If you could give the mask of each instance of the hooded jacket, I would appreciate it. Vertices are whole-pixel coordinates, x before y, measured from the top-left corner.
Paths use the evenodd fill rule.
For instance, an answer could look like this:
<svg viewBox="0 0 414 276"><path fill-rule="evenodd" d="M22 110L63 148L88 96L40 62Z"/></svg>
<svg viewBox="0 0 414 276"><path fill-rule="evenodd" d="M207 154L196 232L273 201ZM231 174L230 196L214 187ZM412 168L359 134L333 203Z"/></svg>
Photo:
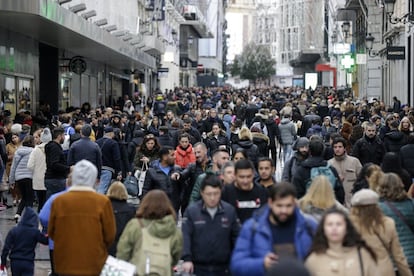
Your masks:
<svg viewBox="0 0 414 276"><path fill-rule="evenodd" d="M214 152L216 150L222 145L226 146L227 149L229 146L229 141L224 130L221 130L218 136L216 138L212 132L208 133L207 137L205 141L207 147L209 151L209 152L211 156Z"/></svg>
<svg viewBox="0 0 414 276"><path fill-rule="evenodd" d="M45 174L46 170L46 166L45 145L47 144L42 143L34 148L29 157L27 165L28 169L30 169L33 173L33 189L36 190L46 190L46 188L44 182Z"/></svg>
<svg viewBox="0 0 414 276"><path fill-rule="evenodd" d="M238 148L242 148L247 152L248 158L249 160L253 162L253 164L257 164L258 156L257 157L258 147L250 140L240 140L233 144L232 146L232 150L233 152L237 151Z"/></svg>
<svg viewBox="0 0 414 276"><path fill-rule="evenodd" d="M295 126L293 122L288 118L283 118L281 121L281 122L278 127L279 127L280 135L282 144L290 145L293 144L294 140L296 139L296 135L297 135Z"/></svg>
<svg viewBox="0 0 414 276"><path fill-rule="evenodd" d="M176 223L172 215L168 215L160 219L153 220L141 219L142 224L147 227L150 234L156 237L164 239L171 237L170 244L170 251L172 263L171 262L171 267L177 263L181 256L183 245L183 239L181 231L177 228ZM126 226L120 238L117 248L117 258L127 261L138 266L139 251L141 250L142 240L142 227L137 219L131 219Z"/></svg>
<svg viewBox="0 0 414 276"><path fill-rule="evenodd" d="M175 164L181 167L182 168L186 168L190 163L194 163L196 160L195 154L194 154L192 145L190 143L187 148L188 149L184 149L179 146L176 147L175 157Z"/></svg>
<svg viewBox="0 0 414 276"><path fill-rule="evenodd" d="M34 148L25 146L20 146L16 151L14 155L9 178L9 183L14 183L17 181L27 178L32 179L33 177L33 173L27 166L30 155Z"/></svg>
<svg viewBox="0 0 414 276"><path fill-rule="evenodd" d="M269 155L269 143L270 145L269 137L266 135L262 133L254 132L252 132L253 139L253 143L258 147L258 152L261 157L265 157Z"/></svg>
<svg viewBox="0 0 414 276"><path fill-rule="evenodd" d="M22 260L34 262L35 254L35 249L38 242L47 245L48 243L48 238L40 232L38 228L39 224L38 217L35 211L31 207L26 207L24 212L18 225L11 229L7 235L3 249L1 257L1 265L6 265L7 257L10 252L10 260Z"/></svg>
<svg viewBox="0 0 414 276"><path fill-rule="evenodd" d="M397 130L392 130L385 135L383 141L386 152L394 152L399 153L401 148L402 147L407 144L407 138L405 134Z"/></svg>

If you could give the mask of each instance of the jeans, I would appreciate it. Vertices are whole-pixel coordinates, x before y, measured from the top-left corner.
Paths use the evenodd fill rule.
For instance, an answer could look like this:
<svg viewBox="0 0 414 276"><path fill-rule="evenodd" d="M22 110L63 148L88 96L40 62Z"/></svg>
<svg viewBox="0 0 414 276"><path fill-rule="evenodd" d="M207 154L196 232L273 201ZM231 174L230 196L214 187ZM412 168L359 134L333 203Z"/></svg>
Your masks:
<svg viewBox="0 0 414 276"><path fill-rule="evenodd" d="M101 174L100 181L97 191L102 194L106 194L107 191L111 183L112 177L112 172L108 170L101 170Z"/></svg>
<svg viewBox="0 0 414 276"><path fill-rule="evenodd" d="M46 200L49 199L50 196L54 194L62 191L65 190L66 186L66 179L45 179L45 186L47 190L46 193Z"/></svg>
<svg viewBox="0 0 414 276"><path fill-rule="evenodd" d="M35 192L38 202L38 213L40 213L40 211L42 208L46 200L46 190L35 190Z"/></svg>
<svg viewBox="0 0 414 276"><path fill-rule="evenodd" d="M11 259L11 272L13 276L33 276L34 274L34 261L23 260L15 259Z"/></svg>
<svg viewBox="0 0 414 276"><path fill-rule="evenodd" d="M285 163L289 157L292 155L292 145L290 144L284 144L283 147L283 157Z"/></svg>
<svg viewBox="0 0 414 276"><path fill-rule="evenodd" d="M28 178L23 178L25 179L18 180L16 181L16 185L17 185L21 193L22 197L20 202L16 213L19 215L21 215L23 211L24 207L33 207L34 197L34 192L32 186L32 179Z"/></svg>

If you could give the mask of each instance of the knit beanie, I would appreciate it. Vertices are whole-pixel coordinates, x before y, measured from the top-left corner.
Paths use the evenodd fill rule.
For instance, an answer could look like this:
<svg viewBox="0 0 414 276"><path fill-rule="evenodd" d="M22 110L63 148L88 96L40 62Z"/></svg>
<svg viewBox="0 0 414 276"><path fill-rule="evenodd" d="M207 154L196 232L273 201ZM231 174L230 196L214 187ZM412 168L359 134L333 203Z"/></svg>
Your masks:
<svg viewBox="0 0 414 276"><path fill-rule="evenodd" d="M45 144L51 141L52 139L52 137L51 132L49 128L44 128L40 136L40 138L41 142Z"/></svg>
<svg viewBox="0 0 414 276"><path fill-rule="evenodd" d="M98 173L97 169L95 165L89 161L84 159L76 163L73 168L72 175L72 186L87 186L93 188L96 183Z"/></svg>

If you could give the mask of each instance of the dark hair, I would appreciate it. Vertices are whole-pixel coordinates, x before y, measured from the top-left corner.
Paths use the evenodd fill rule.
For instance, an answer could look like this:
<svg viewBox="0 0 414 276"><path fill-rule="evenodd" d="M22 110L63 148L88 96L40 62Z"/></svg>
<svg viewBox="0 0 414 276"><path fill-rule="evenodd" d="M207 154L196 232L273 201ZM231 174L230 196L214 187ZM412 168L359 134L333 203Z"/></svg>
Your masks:
<svg viewBox="0 0 414 276"><path fill-rule="evenodd" d="M342 143L343 147L346 147L347 146L347 142L343 137L339 137L334 139L332 144L334 145L340 143Z"/></svg>
<svg viewBox="0 0 414 276"><path fill-rule="evenodd" d="M33 147L34 147L34 137L31 135L26 135L23 140L22 142L22 146Z"/></svg>
<svg viewBox="0 0 414 276"><path fill-rule="evenodd" d="M201 191L204 191L207 186L211 186L213 188L217 188L221 189L221 181L216 175L212 174L206 174L206 176L203 180L200 187Z"/></svg>
<svg viewBox="0 0 414 276"><path fill-rule="evenodd" d="M192 120L189 118L187 118L183 120L183 124L192 124Z"/></svg>
<svg viewBox="0 0 414 276"><path fill-rule="evenodd" d="M185 132L179 135L179 137L178 141L179 141L183 138L188 138L189 142L190 141L190 137L188 133Z"/></svg>
<svg viewBox="0 0 414 276"><path fill-rule="evenodd" d="M63 128L57 127L59 128L54 128L52 132L52 137L53 141L55 139L60 135L64 134L64 132L65 132Z"/></svg>
<svg viewBox="0 0 414 276"><path fill-rule="evenodd" d="M309 153L313 156L322 156L324 149L324 145L321 139L311 139L309 143Z"/></svg>
<svg viewBox="0 0 414 276"><path fill-rule="evenodd" d="M261 162L269 162L273 168L274 166L274 164L272 159L268 157L260 157L258 160L257 164L259 165Z"/></svg>
<svg viewBox="0 0 414 276"><path fill-rule="evenodd" d="M402 170L401 160L398 154L394 152L387 152L384 156L382 161L381 168L382 169L384 173L388 173L392 172L400 175Z"/></svg>
<svg viewBox="0 0 414 276"><path fill-rule="evenodd" d="M253 172L255 169L255 168L252 162L246 159L242 159L244 160L239 160L239 161L235 163L235 174L237 174L238 170L244 170L251 169Z"/></svg>
<svg viewBox="0 0 414 276"><path fill-rule="evenodd" d="M329 138L333 140L335 140L337 138L342 137L341 134L340 134L336 132L332 133L329 133Z"/></svg>
<svg viewBox="0 0 414 276"><path fill-rule="evenodd" d="M164 155L167 155L171 152L169 151L174 151L174 148L170 146L166 146L162 147L159 151L159 155L161 160Z"/></svg>
<svg viewBox="0 0 414 276"><path fill-rule="evenodd" d="M247 159L248 159L247 151L244 148L240 147L238 148L237 149L233 151L232 159L234 159L234 158L237 152L238 153L242 153L242 154L246 160Z"/></svg>
<svg viewBox="0 0 414 276"><path fill-rule="evenodd" d="M160 219L168 215L172 215L176 220L176 214L174 209L166 193L161 190L156 189L150 191L146 194L141 202L136 214L136 218L140 218L153 220Z"/></svg>
<svg viewBox="0 0 414 276"><path fill-rule="evenodd" d="M214 151L212 154L212 156L214 156L219 153L221 152L224 153L230 154L228 150L225 148L220 147L215 150Z"/></svg>
<svg viewBox="0 0 414 276"><path fill-rule="evenodd" d="M159 143L157 138L152 134L147 134L149 135L144 136L144 138L140 146L139 151L144 152L148 152L146 145L147 142L153 140L155 144L153 150L151 151L159 151L161 147Z"/></svg>
<svg viewBox="0 0 414 276"><path fill-rule="evenodd" d="M297 195L296 187L292 184L288 182L283 181L271 186L269 192L269 198L273 200L272 201L290 196L292 196L296 199Z"/></svg>
<svg viewBox="0 0 414 276"><path fill-rule="evenodd" d="M324 224L327 216L332 214L336 214L341 215L344 219L346 223L346 234L342 243L343 247L353 247L355 246L359 248L365 248L374 260L376 261L377 257L375 253L372 248L367 245L365 241L355 228L345 212L334 208L326 211L321 220L315 234L312 245L310 250L309 255L313 252L318 253L325 253L329 247L328 241L325 235L324 230Z"/></svg>

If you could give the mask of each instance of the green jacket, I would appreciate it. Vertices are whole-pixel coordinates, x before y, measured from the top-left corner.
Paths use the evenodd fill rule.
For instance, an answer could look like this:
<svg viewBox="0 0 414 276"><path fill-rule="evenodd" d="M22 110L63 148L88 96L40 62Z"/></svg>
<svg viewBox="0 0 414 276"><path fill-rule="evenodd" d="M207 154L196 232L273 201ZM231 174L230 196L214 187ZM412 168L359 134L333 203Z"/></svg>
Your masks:
<svg viewBox="0 0 414 276"><path fill-rule="evenodd" d="M181 256L183 247L183 241L182 232L177 228L176 223L172 215L168 215L163 218L154 221L152 220L142 219L142 224L146 227L152 222L148 229L150 234L160 238L165 238L173 236L170 246L172 260L171 267L177 264ZM129 221L124 230L117 245L117 258L127 261L138 266L138 255L142 242L142 228L137 218L134 218Z"/></svg>
<svg viewBox="0 0 414 276"><path fill-rule="evenodd" d="M219 172L214 172L212 169L212 167L208 167L206 170L206 172L198 176L195 183L191 193L190 199L190 203L195 202L201 199L201 185L207 174L213 174L218 175L221 173Z"/></svg>

